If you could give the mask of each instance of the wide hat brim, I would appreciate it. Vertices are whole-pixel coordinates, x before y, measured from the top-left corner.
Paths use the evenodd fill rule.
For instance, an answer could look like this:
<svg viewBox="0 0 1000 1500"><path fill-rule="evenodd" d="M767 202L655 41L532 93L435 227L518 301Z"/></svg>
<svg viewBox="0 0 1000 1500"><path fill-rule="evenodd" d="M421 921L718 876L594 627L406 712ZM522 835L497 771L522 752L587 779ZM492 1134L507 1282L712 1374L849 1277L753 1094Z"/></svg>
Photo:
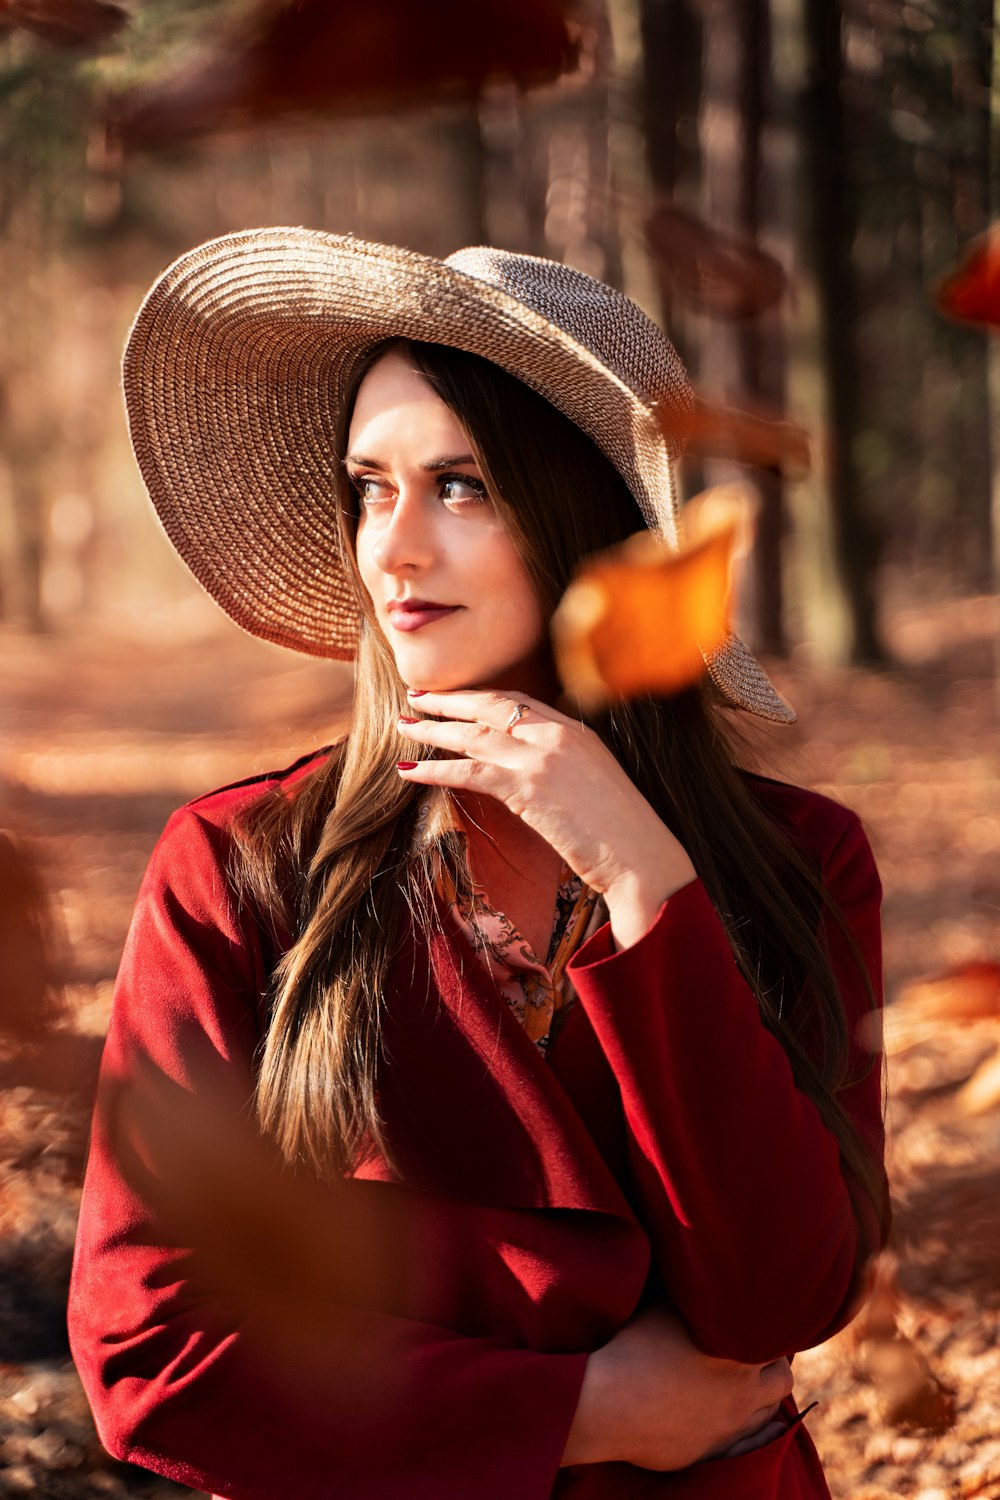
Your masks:
<svg viewBox="0 0 1000 1500"><path fill-rule="evenodd" d="M649 327L676 367L657 387L656 407L579 340L506 289L460 267L465 251L451 264L406 250L300 228L268 228L223 236L185 254L154 283L137 316L124 350L123 383L133 448L152 502L172 544L208 593L239 626L260 638L313 655L349 661L355 654L359 623L357 601L342 556L337 514L336 419L351 371L370 347L392 336L445 344L487 357L533 387L592 437L622 473L651 528L675 546L679 530L670 450L679 451L691 398L682 367L662 334ZM795 717L746 647L733 635L705 661L723 700L767 719L788 722Z"/></svg>

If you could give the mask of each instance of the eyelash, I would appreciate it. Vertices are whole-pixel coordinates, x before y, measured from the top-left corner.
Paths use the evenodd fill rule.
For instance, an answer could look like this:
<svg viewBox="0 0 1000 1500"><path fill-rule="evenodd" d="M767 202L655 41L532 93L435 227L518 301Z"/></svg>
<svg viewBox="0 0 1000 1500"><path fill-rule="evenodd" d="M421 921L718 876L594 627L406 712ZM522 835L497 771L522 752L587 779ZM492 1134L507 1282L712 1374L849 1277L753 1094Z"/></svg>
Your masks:
<svg viewBox="0 0 1000 1500"><path fill-rule="evenodd" d="M439 486L442 488L450 483L462 483L475 492L476 499L466 498L452 501L453 504L460 505L465 504L472 505L488 500L488 493L485 484L479 479L471 475L449 471L437 475ZM377 475L356 475L348 473L348 478L362 505L366 504L362 489L366 483L381 483ZM368 502L373 504L379 502Z"/></svg>

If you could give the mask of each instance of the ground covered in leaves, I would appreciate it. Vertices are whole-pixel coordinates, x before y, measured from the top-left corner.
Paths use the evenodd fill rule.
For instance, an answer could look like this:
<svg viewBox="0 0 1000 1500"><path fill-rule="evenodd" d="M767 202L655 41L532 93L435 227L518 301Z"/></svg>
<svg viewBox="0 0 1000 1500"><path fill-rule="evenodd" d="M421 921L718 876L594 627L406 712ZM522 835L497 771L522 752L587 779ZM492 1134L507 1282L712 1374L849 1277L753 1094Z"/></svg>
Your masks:
<svg viewBox="0 0 1000 1500"><path fill-rule="evenodd" d="M1000 1034L1000 833L1000 770L994 652L999 617L995 601L947 598L928 585L924 599L896 602L889 625L896 666L888 673L817 673L795 659L774 674L801 714L799 726L759 737L761 769L831 791L864 816L882 869L885 889L891 1156L896 1214L895 1245L870 1314L834 1341L796 1361L799 1400L821 1402L807 1420L824 1456L835 1500L996 1500L1000 1493L1000 1088L995 1062ZM52 896L67 1011L42 1052L9 1024L0 1045L0 1494L160 1499L187 1493L103 1455L67 1353L63 1309L92 1090L116 963L134 895L152 843L172 808L209 787L281 764L327 739L344 714L349 684L344 670L273 651L206 623L181 645L155 636L64 641L0 636L0 822L41 862Z"/></svg>

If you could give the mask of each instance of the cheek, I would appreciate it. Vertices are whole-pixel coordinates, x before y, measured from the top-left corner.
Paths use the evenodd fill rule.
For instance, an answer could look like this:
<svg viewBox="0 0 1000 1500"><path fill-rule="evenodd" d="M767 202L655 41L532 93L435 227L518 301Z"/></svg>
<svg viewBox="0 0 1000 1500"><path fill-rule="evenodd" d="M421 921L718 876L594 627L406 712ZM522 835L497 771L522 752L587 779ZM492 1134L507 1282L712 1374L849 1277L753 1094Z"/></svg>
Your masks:
<svg viewBox="0 0 1000 1500"><path fill-rule="evenodd" d="M359 526L354 542L354 553L357 572L366 594L373 600L375 599L376 582L380 573L373 559L373 541L370 530Z"/></svg>
<svg viewBox="0 0 1000 1500"><path fill-rule="evenodd" d="M536 642L546 633L547 617L533 584L519 556L505 536L504 547L494 554L489 580L496 611L503 618L507 631L521 642Z"/></svg>

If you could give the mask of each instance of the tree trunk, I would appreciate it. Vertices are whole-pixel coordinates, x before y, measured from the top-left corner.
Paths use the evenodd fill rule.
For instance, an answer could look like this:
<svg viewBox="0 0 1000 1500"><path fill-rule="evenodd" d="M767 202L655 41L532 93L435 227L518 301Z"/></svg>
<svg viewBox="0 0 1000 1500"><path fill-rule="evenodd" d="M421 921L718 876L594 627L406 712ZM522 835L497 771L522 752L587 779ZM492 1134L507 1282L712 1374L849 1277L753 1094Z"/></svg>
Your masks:
<svg viewBox="0 0 1000 1500"><path fill-rule="evenodd" d="M652 206L653 191L643 129L645 89L641 0L606 0L612 52L612 79L609 91L609 153L612 185L618 214L622 290L662 326L663 308L660 290L647 247L644 224Z"/></svg>
<svg viewBox="0 0 1000 1500"><path fill-rule="evenodd" d="M795 161L788 163L800 217L798 241L800 260L794 281L797 304L790 378L792 397L816 437L814 471L806 483L792 487L788 496L794 524L796 590L804 631L822 659L833 662L882 663L886 660L878 625L875 586L878 543L860 505L852 447L858 429L857 380L854 345L856 310L850 251L856 233L856 213L846 177L843 146L841 5L833 0L771 0L777 74L785 96L787 145Z"/></svg>
<svg viewBox="0 0 1000 1500"><path fill-rule="evenodd" d="M706 215L711 224L756 244L762 223L762 144L765 108L765 85L770 57L768 16L765 0L702 0L705 31L703 91L700 116ZM783 356L779 314L770 310L756 318L728 324L718 323L709 331L701 370L708 389L739 399L747 395L778 411L784 404ZM744 583L744 600L738 624L756 650L781 653L785 649L781 547L784 507L780 474L760 469L752 476L758 499L758 526L753 558ZM707 465L709 482L734 477L723 465Z"/></svg>

